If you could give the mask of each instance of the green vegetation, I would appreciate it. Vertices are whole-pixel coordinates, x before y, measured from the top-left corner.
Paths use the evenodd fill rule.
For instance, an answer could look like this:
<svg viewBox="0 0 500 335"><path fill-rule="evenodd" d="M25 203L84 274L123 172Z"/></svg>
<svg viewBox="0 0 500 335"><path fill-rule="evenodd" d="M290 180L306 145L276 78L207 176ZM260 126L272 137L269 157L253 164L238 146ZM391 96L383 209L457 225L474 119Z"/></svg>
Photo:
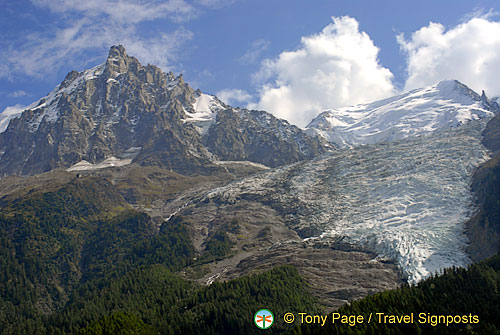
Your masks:
<svg viewBox="0 0 500 335"><path fill-rule="evenodd" d="M231 249L234 244L230 239L225 232L217 232L213 237L208 238L205 244L205 252L198 262L203 263L210 262L214 260L218 260L222 259L229 254Z"/></svg>
<svg viewBox="0 0 500 335"><path fill-rule="evenodd" d="M353 326L337 323L333 324L331 317L325 326L303 325L290 333L295 335L318 334L403 334L482 334L489 335L500 334L500 254L484 262L472 265L468 269L458 268L447 269L443 274L428 279L415 286L405 286L400 289L382 292L355 302L338 310L342 315L363 315L367 320L371 312L374 318L370 324L364 323ZM467 322L467 324L439 324L433 325L428 322L423 323L419 322L418 313L427 313L427 315L464 316L477 315L479 322ZM382 313L400 316L414 313L414 323L402 324L378 323L375 313Z"/></svg>
<svg viewBox="0 0 500 335"><path fill-rule="evenodd" d="M107 316L106 316L81 330L76 334L81 335L154 335L159 333L154 328L146 324L140 319L135 316L121 312L117 312Z"/></svg>
<svg viewBox="0 0 500 335"><path fill-rule="evenodd" d="M377 294L343 307L338 312L347 315L368 315L375 312L396 315L416 314L415 322L408 324L380 324L375 322L354 326L328 323L323 327L308 325L296 328L283 322L281 316L285 313L319 313L318 308L295 267L283 266L266 272L204 287L183 279L176 272L189 266L220 259L230 255L233 243L225 232L239 229L237 222L232 222L206 240L204 253L200 255L193 250L183 217L175 217L158 227L148 215L131 210L109 182L101 178L83 178L74 180L58 189L45 192L35 190L18 199L1 199L0 220L0 334L263 334L253 323L253 315L258 309L267 308L275 313L275 324L266 333L324 334L500 334L500 255L465 269L450 269L419 284ZM433 315L477 315L480 322L448 326L417 323L418 312ZM485 208L485 218L498 223L494 208L499 200L496 179L491 179L482 196L493 204Z"/></svg>
<svg viewBox="0 0 500 335"><path fill-rule="evenodd" d="M311 313L318 311L313 298L306 291L306 286L295 268L290 266L283 266L258 275L248 276L222 283L215 283L196 292L190 297L182 302L184 306L180 316L179 334L261 334L262 330L258 329L253 322L253 316L258 309L268 308L277 316L291 311L295 312L306 311ZM290 328L280 318L276 318L275 323L268 333L279 333Z"/></svg>
<svg viewBox="0 0 500 335"><path fill-rule="evenodd" d="M48 192L34 191L18 199L3 200L0 218L0 301L0 334L189 334L193 333L214 334L238 334L257 333L258 329L253 324L253 313L264 306L278 313L298 309L313 312L316 307L296 269L291 267L281 267L265 273L204 287L183 279L173 272L192 264L196 258L208 261L226 257L234 244L224 232L217 233L207 240L204 253L197 256L190 242L182 217L174 217L158 229L148 215L131 210L123 199L105 179L92 177L74 180L58 189ZM277 323L274 333L286 330L285 325Z"/></svg>

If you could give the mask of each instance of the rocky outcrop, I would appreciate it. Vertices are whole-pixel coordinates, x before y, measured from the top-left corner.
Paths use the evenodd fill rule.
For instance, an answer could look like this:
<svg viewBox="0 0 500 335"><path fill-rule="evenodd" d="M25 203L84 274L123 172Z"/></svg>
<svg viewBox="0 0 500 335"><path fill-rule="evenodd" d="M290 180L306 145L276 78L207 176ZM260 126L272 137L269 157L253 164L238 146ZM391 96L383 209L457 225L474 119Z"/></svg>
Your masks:
<svg viewBox="0 0 500 335"><path fill-rule="evenodd" d="M486 127L483 133L484 138L483 139L483 143L487 148L496 153L500 151L500 114L497 114L494 118L490 120Z"/></svg>
<svg viewBox="0 0 500 335"><path fill-rule="evenodd" d="M466 231L470 241L468 251L474 261L479 261L495 254L500 251L500 154L497 154L494 158L483 164L476 172L473 177L472 184L472 189L477 199L478 211L466 224Z"/></svg>
<svg viewBox="0 0 500 335"><path fill-rule="evenodd" d="M262 163L270 167L274 167L316 157L322 154L331 147L324 139L308 136L303 131L284 120L278 119L266 112L228 109L217 114L216 122L209 130L203 141L209 150L224 160L245 160Z"/></svg>

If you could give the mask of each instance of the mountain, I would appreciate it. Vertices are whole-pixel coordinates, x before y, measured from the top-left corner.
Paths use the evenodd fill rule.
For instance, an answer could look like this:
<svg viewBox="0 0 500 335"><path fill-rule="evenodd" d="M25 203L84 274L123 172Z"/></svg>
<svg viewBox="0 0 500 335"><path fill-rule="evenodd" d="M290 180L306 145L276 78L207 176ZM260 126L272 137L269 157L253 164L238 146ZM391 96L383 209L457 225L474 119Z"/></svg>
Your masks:
<svg viewBox="0 0 500 335"><path fill-rule="evenodd" d="M132 332L178 334L205 333L221 334L258 333L248 316L264 306L277 314L271 333L291 332L294 325L284 324L283 313L327 313L348 303L347 313L374 311L373 306L389 306L388 312L429 312L445 315L487 306L478 314L482 322L472 331L495 330L497 295L498 258L466 270L450 270L440 279L424 279L449 267L464 267L495 252L500 244L499 182L500 176L498 104L455 81L447 81L378 102L325 112L313 121L306 132L265 112L229 107L214 96L193 89L182 79L151 65L143 66L120 46L111 47L106 63L82 72L72 72L50 93L21 112L0 115L0 200L0 334L98 334L120 330ZM424 282L422 286L382 294L357 305L349 302L404 284ZM457 308L442 305L444 296L452 296ZM348 327L345 331L363 332L365 328ZM482 299L469 300L479 291ZM463 296L472 303L456 301Z"/></svg>
<svg viewBox="0 0 500 335"><path fill-rule="evenodd" d="M309 134L316 134L341 147L387 142L424 135L434 132L455 128L472 120L487 119L500 112L500 108L497 103L488 99L484 93L480 96L469 88L456 80L448 80L383 100L371 103L342 108L326 110L310 122L306 129Z"/></svg>
<svg viewBox="0 0 500 335"><path fill-rule="evenodd" d="M208 191L191 201L183 203L177 214L185 217L188 222L210 221L213 229L224 229L224 223L235 217L251 226L261 228L265 222L273 222L268 228L275 232L264 241L280 246L285 254L286 246L304 241L330 246L334 249L343 248L373 252L380 259L396 262L403 279L415 283L446 267L468 265L476 256L465 251L498 238L497 228L476 232L474 236L490 232L490 239L478 237L468 240L466 233L470 228L466 224L479 208L472 190L479 201L487 203L486 209L491 228L496 223L498 203L496 170L486 175L492 177L476 179L471 190L471 181L476 170L491 158L491 153L483 143L496 141L485 132L491 128L499 109L495 102L477 94L456 81L445 81L429 87L363 106L363 118L353 127L332 127L340 116L331 111L320 116L310 124L332 126L329 139L343 139L333 144L341 146L338 150L313 160L300 162L257 174ZM380 128L380 136L363 137L362 124ZM484 253L481 258L495 252L498 244L492 244ZM288 234L283 242L283 226L299 235ZM202 239L203 231L193 228L195 239ZM391 132L407 122L406 132ZM483 194L478 193L482 184L489 185ZM332 296L343 296L334 289L329 292ZM318 129L309 127L309 131L321 133ZM268 251L262 251L261 257L265 258ZM382 137L390 133L394 137Z"/></svg>
<svg viewBox="0 0 500 335"><path fill-rule="evenodd" d="M308 136L298 128L274 117L269 113L236 109L226 105L215 97L193 89L184 81L182 75L175 77L171 72L166 74L153 65L142 66L136 58L128 56L123 46L115 46L110 49L106 62L91 69L81 72L72 71L51 93L30 105L22 113L6 115L0 121L0 175L17 174L35 174L57 168L68 168L80 162L79 169L111 159L118 165L132 162L144 165L156 165L184 173L198 172L218 161L233 160L247 160L268 165L272 167L318 156L325 152L328 146L325 142ZM274 141L274 145L264 145L270 140Z"/></svg>

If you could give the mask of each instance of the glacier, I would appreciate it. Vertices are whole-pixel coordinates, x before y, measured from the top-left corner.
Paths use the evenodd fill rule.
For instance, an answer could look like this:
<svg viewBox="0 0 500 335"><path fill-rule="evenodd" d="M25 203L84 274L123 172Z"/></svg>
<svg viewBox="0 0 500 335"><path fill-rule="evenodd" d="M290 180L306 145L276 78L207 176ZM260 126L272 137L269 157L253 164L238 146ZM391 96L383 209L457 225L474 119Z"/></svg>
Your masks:
<svg viewBox="0 0 500 335"><path fill-rule="evenodd" d="M489 153L481 143L481 133L487 120L474 120L460 127L415 138L342 149L312 161L302 162L270 170L210 191L205 197L221 202L235 202L239 199L253 199L274 208L279 208L288 225L297 231L309 231L316 232L302 237L306 240L329 241L335 240L354 245L377 254L379 259L394 261L400 267L403 277L413 284L447 266L465 266L471 262L466 252L468 240L464 232L464 224L475 211L469 185L471 176L478 165L490 158Z"/></svg>
<svg viewBox="0 0 500 335"><path fill-rule="evenodd" d="M394 261L399 267L403 276L411 283L415 283L444 268L454 266L465 266L471 262L466 251L468 239L465 233L465 223L475 213L474 200L470 188L471 177L478 166L490 158L490 153L482 144L482 133L487 123L499 110L497 103L487 99L485 94L479 95L458 81L448 80L387 99L368 104L329 110L322 113L312 121L306 130L310 135L323 137L339 149L318 159L271 170L212 191L206 197L232 202L242 199L252 199L280 210L288 225L304 239L322 243L339 242L373 252L381 259Z"/></svg>

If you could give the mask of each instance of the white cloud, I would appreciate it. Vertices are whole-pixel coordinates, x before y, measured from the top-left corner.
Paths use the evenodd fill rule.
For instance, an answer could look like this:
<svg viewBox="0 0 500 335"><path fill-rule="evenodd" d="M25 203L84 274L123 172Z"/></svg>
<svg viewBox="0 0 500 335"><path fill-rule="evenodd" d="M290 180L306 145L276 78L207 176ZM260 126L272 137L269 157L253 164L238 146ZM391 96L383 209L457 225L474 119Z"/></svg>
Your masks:
<svg viewBox="0 0 500 335"><path fill-rule="evenodd" d="M166 1L148 0L144 1L136 0L87 0L83 1L65 0L31 0L35 5L47 7L54 12L79 12L83 13L88 17L95 17L104 16L114 22L119 22L125 24L138 23L144 21L150 21L161 18L169 18L176 21L184 21L190 19L196 15L196 9L184 0L170 0Z"/></svg>
<svg viewBox="0 0 500 335"><path fill-rule="evenodd" d="M315 116L324 109L371 101L387 97L395 92L392 82L393 74L378 63L378 49L367 34L359 31L358 23L354 18L346 17L336 18L319 33L311 36L302 37L300 46L297 50L282 52L277 59L263 61L259 72L253 76L254 81L261 83L259 102L251 107L269 111L278 117L283 118L296 125L305 126Z"/></svg>
<svg viewBox="0 0 500 335"><path fill-rule="evenodd" d="M124 36L119 41L113 42L109 41L106 45L116 44L119 43L124 45L128 54L136 57L143 63L153 64L165 70L169 69L172 61L177 59L177 54L179 50L181 50L185 42L193 38L193 33L187 29L179 28L179 29L169 34L163 33L151 39L142 39L138 36Z"/></svg>
<svg viewBox="0 0 500 335"><path fill-rule="evenodd" d="M447 31L444 26L438 23L432 23L414 32L407 41L403 35L397 36L402 50L407 53L407 66L408 78L405 85L406 90L425 86L446 79L457 79L480 93L483 88L489 96L500 95L500 82L497 77L500 70L500 22L491 21L492 14L473 18Z"/></svg>
<svg viewBox="0 0 500 335"><path fill-rule="evenodd" d="M42 77L55 72L65 63L77 68L85 67L89 60L86 51L93 50L106 50L112 45L120 44L124 45L130 55L137 56L141 62L154 64L170 71L172 63L183 49L184 43L192 38L193 33L182 27L174 28L168 33L151 34L152 37L144 37L138 30L138 23L160 19L164 19L176 22L189 19L196 15L196 9L184 0L157 1L153 0L89 0L83 1L61 0L31 0L35 5L48 8L60 18L58 25L53 25L49 31L31 33L22 41L8 45L0 54L0 59L4 65L0 65L0 76L11 77L17 73L21 73L37 77Z"/></svg>
<svg viewBox="0 0 500 335"><path fill-rule="evenodd" d="M242 105L241 102L244 105L248 104L252 98L250 94L243 90L237 89L225 89L216 93L216 96L222 101L227 104L234 106L239 105L237 104Z"/></svg>
<svg viewBox="0 0 500 335"><path fill-rule="evenodd" d="M14 98L28 96L29 94L23 90L17 90L19 91L15 91L8 94L9 97L13 97Z"/></svg>
<svg viewBox="0 0 500 335"><path fill-rule="evenodd" d="M240 63L247 64L252 64L256 63L261 54L269 47L270 43L269 41L263 39L260 39L253 41L251 47L243 56L239 58Z"/></svg>
<svg viewBox="0 0 500 335"><path fill-rule="evenodd" d="M219 8L230 5L237 1L238 0L196 0L196 2L200 4L209 8Z"/></svg>

